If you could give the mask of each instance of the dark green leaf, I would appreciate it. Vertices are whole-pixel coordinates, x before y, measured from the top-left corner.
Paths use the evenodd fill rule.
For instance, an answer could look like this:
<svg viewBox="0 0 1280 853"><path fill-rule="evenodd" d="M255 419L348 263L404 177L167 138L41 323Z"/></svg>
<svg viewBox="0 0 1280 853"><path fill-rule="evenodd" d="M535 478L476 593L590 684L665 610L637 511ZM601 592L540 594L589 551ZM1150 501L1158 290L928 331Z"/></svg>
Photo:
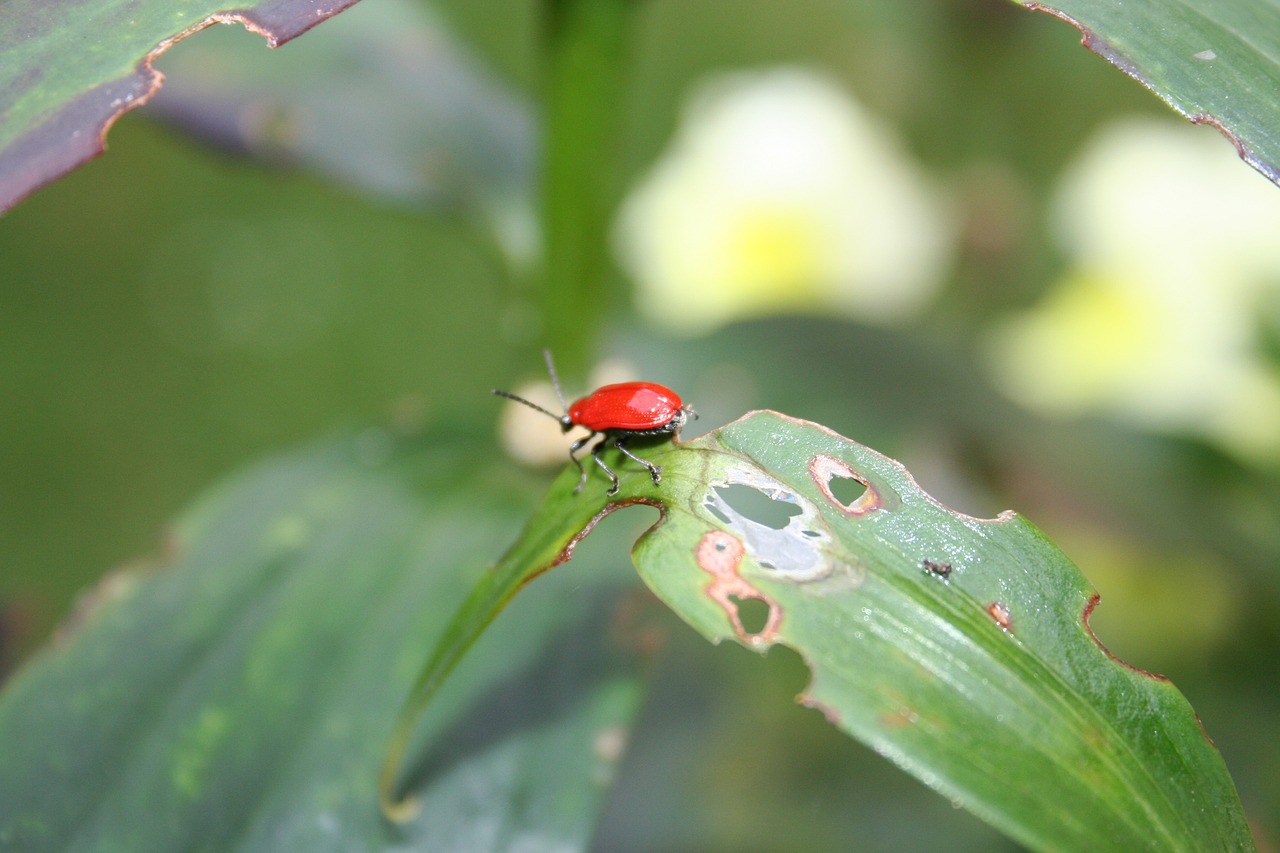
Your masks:
<svg viewBox="0 0 1280 853"><path fill-rule="evenodd" d="M759 651L783 642L806 658L814 679L801 700L929 785L1032 848L1094 850L1253 849L1233 782L1189 705L1168 680L1120 663L1094 639L1087 622L1098 598L1078 569L1031 524L1011 513L983 521L953 512L930 499L898 463L814 424L761 411L679 447L648 454L666 469L659 487L640 472L623 477L623 497L662 502L665 518L635 546L635 560L646 582L688 622L713 641L730 638Z"/></svg>
<svg viewBox="0 0 1280 853"><path fill-rule="evenodd" d="M481 635L516 593L538 575L570 559L577 544L599 521L620 504L605 507L602 501L575 493L571 484L578 481L577 469L568 469L561 477L516 542L489 571L479 578L434 645L431 655L426 661L401 712L380 781L380 797L388 814L400 820L415 814L420 793L413 790L401 794L397 784L400 767L413 734L421 718L450 674Z"/></svg>
<svg viewBox="0 0 1280 853"><path fill-rule="evenodd" d="M1204 0L1194 3L1168 2L1114 2L1110 0L1057 0L1048 4L1018 0L1022 5L1057 15L1080 29L1085 45L1143 84L1192 121L1216 126L1235 144L1243 158L1270 179L1280 184L1280 103L1274 95L1280 88L1280 22L1273 5L1255 0Z"/></svg>
<svg viewBox="0 0 1280 853"><path fill-rule="evenodd" d="M617 576L551 577L529 593L518 612L498 621L425 722L407 778L425 805L415 821L398 828L379 813L375 779L414 671L511 529L511 514L463 497L462 456L372 432L273 462L220 490L180 521L156 565L117 573L100 586L75 631L14 676L0 695L0 848L18 850L366 850L405 845L418 849L579 849L584 845L639 691L622 654L604 641Z"/></svg>
<svg viewBox="0 0 1280 853"><path fill-rule="evenodd" d="M244 4L228 4L222 0L103 0L88 4L74 0L7 0L0 8L0 144L0 213L29 193L102 152L106 130L121 114L144 103L160 87L161 77L150 67L155 57L177 41L215 22L239 22L264 36L272 47L283 43L353 4L357 0L331 0L319 6L310 0L261 0Z"/></svg>

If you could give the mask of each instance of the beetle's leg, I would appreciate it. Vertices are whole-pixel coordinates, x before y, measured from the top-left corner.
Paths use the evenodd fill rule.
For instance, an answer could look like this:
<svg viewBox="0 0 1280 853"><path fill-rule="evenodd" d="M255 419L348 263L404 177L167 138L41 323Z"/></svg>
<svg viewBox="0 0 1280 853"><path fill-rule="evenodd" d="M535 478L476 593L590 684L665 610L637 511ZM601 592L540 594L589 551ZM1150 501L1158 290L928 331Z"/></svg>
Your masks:
<svg viewBox="0 0 1280 853"><path fill-rule="evenodd" d="M582 463L576 456L577 452L591 440L597 433L591 432L586 436L577 440L571 445L569 453L571 459L578 468L580 472L580 480L578 485L574 491L575 494L580 493L587 480L587 473Z"/></svg>
<svg viewBox="0 0 1280 853"><path fill-rule="evenodd" d="M661 480L661 468L658 466L644 459L637 456L627 449L624 444L624 438L619 438L614 444L622 453L646 468L649 472L655 485L659 484Z"/></svg>
<svg viewBox="0 0 1280 853"><path fill-rule="evenodd" d="M596 463L600 466L610 479L612 484L606 494L611 497L617 494L619 487L619 480L615 472L600 458L599 454L606 446L611 441L610 436L606 436L593 447L591 452L592 456Z"/></svg>

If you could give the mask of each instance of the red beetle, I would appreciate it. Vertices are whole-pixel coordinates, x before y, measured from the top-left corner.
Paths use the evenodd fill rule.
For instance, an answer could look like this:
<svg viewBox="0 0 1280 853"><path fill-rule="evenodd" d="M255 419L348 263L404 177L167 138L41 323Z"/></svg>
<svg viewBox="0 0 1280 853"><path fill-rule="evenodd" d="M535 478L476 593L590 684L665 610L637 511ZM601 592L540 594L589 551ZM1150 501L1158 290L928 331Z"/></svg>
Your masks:
<svg viewBox="0 0 1280 853"><path fill-rule="evenodd" d="M603 436L591 450L592 457L613 483L606 494L613 497L619 490L618 476L598 455L610 444L648 470L655 485L661 482L661 468L631 452L626 445L633 439L670 435L677 436L689 417L698 417L692 407L685 405L675 392L659 384L646 382L630 382L606 385L566 407L549 349L544 354L549 372L558 397L566 410L564 415L558 415L526 399L506 391L494 389L492 393L524 404L557 420L565 434L577 425L590 431L588 435L574 442L570 449L570 457L580 470L581 478L575 492L580 492L587 480L587 471L575 454L597 435Z"/></svg>

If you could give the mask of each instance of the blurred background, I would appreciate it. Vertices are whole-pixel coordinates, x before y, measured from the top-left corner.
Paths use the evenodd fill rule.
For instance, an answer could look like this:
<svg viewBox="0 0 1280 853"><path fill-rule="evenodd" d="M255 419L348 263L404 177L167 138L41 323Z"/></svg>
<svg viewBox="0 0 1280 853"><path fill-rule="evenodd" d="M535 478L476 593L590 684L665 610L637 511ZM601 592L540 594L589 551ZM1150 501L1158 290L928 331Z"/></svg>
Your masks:
<svg viewBox="0 0 1280 853"><path fill-rule="evenodd" d="M157 65L169 78L159 97L112 128L107 155L35 194L0 221L0 668L8 672L48 638L77 595L108 570L160 548L167 518L234 469L340 428L375 422L449 426L480 437L477 468L542 457L523 426L500 433L501 408L487 391L540 379L542 345L593 352L607 375L653 379L679 389L710 429L759 406L813 419L905 462L926 489L960 511L987 516L1012 507L1034 521L1079 564L1103 597L1091 624L1115 654L1139 667L1169 675L1192 702L1230 766L1263 848L1280 836L1280 298L1280 193L1213 130L1188 124L1122 73L1082 48L1072 27L1001 1L651 0L637 12L633 44L617 57L624 79L616 155L596 179L611 202L607 225L614 270L599 282L606 322L584 321L581 341L546 340L532 279L538 262L539 52L534 5L484 0L368 0L274 53L240 27L216 27L174 47ZM806 680L801 663L783 650L760 662L739 649L712 649L675 624L674 637L600 833L600 849L771 850L802 833L818 849L1006 849L1007 842L790 701ZM779 685L770 701L757 697L762 670Z"/></svg>

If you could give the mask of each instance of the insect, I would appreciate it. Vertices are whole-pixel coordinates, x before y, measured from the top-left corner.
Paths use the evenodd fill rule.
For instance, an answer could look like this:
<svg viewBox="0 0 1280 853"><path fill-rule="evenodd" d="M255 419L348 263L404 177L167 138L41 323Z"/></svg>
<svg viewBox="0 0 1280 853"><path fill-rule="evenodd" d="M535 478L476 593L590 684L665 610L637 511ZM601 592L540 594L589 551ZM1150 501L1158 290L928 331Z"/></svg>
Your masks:
<svg viewBox="0 0 1280 853"><path fill-rule="evenodd" d="M922 561L922 567L926 573L940 578L943 580L948 580L953 570L952 564L945 562L933 561L927 559Z"/></svg>
<svg viewBox="0 0 1280 853"><path fill-rule="evenodd" d="M576 454L597 435L602 436L591 450L591 456L612 482L606 495L615 496L619 489L619 477L601 458L600 453L611 445L648 470L655 485L661 482L661 468L633 453L627 446L631 441L669 435L676 437L689 418L698 416L691 406L687 406L675 392L659 384L646 382L630 382L605 385L570 405L566 405L550 353L547 349L544 353L548 371L565 414L558 415L524 398L507 391L493 389L493 394L517 401L555 419L566 434L576 426L589 430L589 434L573 443L568 454L582 475L574 493L580 492L586 483L589 474Z"/></svg>

